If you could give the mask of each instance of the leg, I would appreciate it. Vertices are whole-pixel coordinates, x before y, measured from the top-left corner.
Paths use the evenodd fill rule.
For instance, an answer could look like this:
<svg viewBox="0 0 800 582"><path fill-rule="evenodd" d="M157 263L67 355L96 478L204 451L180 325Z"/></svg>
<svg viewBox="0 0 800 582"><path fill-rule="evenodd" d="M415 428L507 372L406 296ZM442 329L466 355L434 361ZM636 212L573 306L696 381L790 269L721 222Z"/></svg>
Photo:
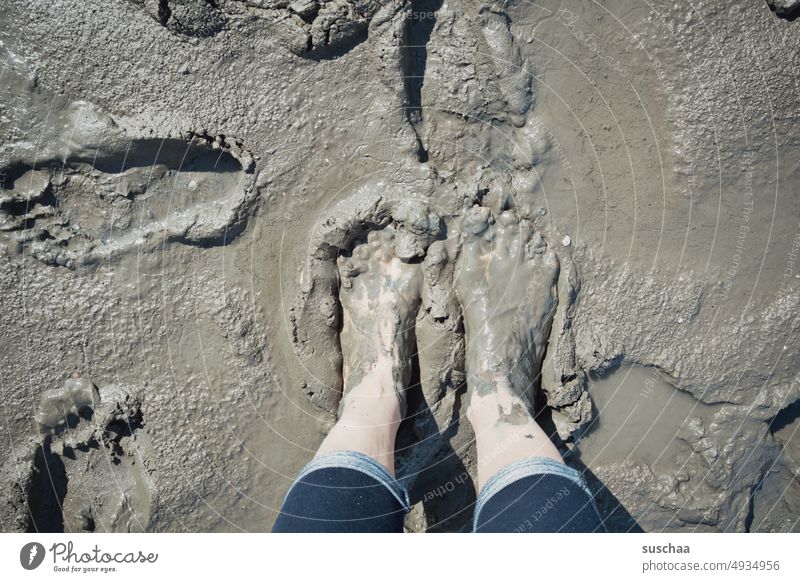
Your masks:
<svg viewBox="0 0 800 582"><path fill-rule="evenodd" d="M341 339L344 361L344 390L338 421L321 445L314 459L302 472L288 493L274 531L346 531L383 532L402 531L403 517L408 508L405 493L394 478L395 436L405 412L405 390L410 379L415 320L420 301L421 277L419 266L406 263L396 257L393 248L393 228L388 227L382 231L370 233L367 243L357 245L350 256L340 258L339 267L342 284L340 292L344 318Z"/></svg>
<svg viewBox="0 0 800 582"><path fill-rule="evenodd" d="M524 522L537 523L527 531L594 530L599 523L593 501L578 474L564 464L559 452L535 420L533 413L533 396L556 304L557 258L528 221L520 220L513 211L504 211L496 221L487 208L473 207L462 222L462 254L459 260L456 287L463 308L467 343L467 371L470 388L466 415L475 430L478 456L478 484L480 493L476 509L476 529L483 531L525 531Z"/></svg>
<svg viewBox="0 0 800 582"><path fill-rule="evenodd" d="M340 418L320 446L315 459L333 452L350 450L361 453L378 461L394 477L394 458L396 433L402 419L400 403L395 392L389 361L383 359L372 368L364 371L361 381L348 392L348 397L343 399L340 409Z"/></svg>

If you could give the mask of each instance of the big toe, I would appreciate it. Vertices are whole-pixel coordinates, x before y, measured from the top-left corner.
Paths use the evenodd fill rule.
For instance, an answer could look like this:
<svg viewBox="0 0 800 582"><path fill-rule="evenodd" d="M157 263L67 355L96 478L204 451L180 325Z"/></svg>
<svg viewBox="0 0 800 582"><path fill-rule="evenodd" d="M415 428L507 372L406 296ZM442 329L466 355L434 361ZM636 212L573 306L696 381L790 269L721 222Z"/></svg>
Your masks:
<svg viewBox="0 0 800 582"><path fill-rule="evenodd" d="M494 220L491 212L489 208L475 205L466 212L462 221L462 230L466 238L473 237L479 237L485 234Z"/></svg>

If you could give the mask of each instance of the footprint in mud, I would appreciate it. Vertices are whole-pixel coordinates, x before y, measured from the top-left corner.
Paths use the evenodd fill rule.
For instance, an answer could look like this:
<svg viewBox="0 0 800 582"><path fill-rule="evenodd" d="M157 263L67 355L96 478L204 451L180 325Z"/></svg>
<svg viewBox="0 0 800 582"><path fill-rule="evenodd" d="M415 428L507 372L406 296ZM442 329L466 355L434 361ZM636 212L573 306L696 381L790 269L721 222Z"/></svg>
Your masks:
<svg viewBox="0 0 800 582"><path fill-rule="evenodd" d="M202 39L213 37L225 28L230 18L240 18L244 9L250 18L269 22L267 33L276 39L293 53L299 56L316 60L331 59L344 54L367 39L369 24L380 11L388 8L393 12L386 2L371 2L348 0L322 0L279 1L247 0L246 6L228 5L211 0L170 0L154 1L128 0L136 5L162 26L178 35Z"/></svg>
<svg viewBox="0 0 800 582"><path fill-rule="evenodd" d="M92 531L121 532L146 531L151 513L152 487L145 467L149 451L149 442L144 431L139 391L116 385L106 385L99 389L89 380L76 376L66 380L63 387L46 391L41 396L35 419L40 439L30 457L30 473L21 479L28 509L25 526L28 531L45 532L69 532Z"/></svg>
<svg viewBox="0 0 800 582"><path fill-rule="evenodd" d="M67 132L54 137L55 145L32 156L21 155L2 169L10 188L0 190L0 232L13 252L28 254L47 264L72 268L110 258L133 248L147 248L164 241L173 241L202 246L226 244L244 229L255 199L253 161L247 154L232 147L224 139L214 140L196 136L185 139L140 139L129 136L107 116L84 103L77 103L66 117ZM56 154L66 149L66 156Z"/></svg>

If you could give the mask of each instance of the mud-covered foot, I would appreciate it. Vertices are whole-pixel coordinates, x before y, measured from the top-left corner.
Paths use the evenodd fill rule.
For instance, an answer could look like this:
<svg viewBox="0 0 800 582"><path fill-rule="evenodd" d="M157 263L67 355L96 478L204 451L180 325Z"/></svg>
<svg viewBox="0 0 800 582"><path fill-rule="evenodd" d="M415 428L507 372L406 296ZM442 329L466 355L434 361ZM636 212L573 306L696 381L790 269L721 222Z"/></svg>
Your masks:
<svg viewBox="0 0 800 582"><path fill-rule="evenodd" d="M463 309L467 346L466 361L467 381L470 388L467 415L476 430L501 422L516 425L522 425L532 422L534 388L538 383L542 360L557 302L556 284L559 266L556 256L530 222L519 218L512 210L503 211L496 219L486 207L475 206L466 213L462 221L462 247L456 267L455 287Z"/></svg>
<svg viewBox="0 0 800 582"><path fill-rule="evenodd" d="M339 295L343 310L343 326L340 336L343 355L344 392L339 410L339 416L362 417L367 425L372 420L398 422L406 415L405 392L410 380L412 355L415 348L415 321L419 307L423 277L419 264L404 262L395 253L395 228L390 225L382 230L369 232L367 242L356 245L349 256L340 256L338 262L341 284Z"/></svg>

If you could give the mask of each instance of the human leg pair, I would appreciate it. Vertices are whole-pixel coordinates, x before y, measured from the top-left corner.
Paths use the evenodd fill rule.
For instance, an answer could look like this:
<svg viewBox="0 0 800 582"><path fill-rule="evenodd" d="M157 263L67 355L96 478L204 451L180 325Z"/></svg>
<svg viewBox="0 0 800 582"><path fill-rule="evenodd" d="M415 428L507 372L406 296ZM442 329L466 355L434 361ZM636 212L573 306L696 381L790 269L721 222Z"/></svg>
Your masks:
<svg viewBox="0 0 800 582"><path fill-rule="evenodd" d="M527 220L520 220L513 211L504 211L496 219L487 208L475 206L462 221L461 253L457 264L456 291L462 304L467 343L467 415L476 435L479 494L475 509L474 530L479 532L546 531L599 531L603 528L592 497L579 472L565 465L558 451L534 418L532 402L556 303L557 258ZM344 319L342 333L345 387L339 420L290 489L273 531L365 531L400 532L408 503L407 494L394 476L394 442L403 415L414 345L414 324L419 304L421 277L418 266L401 261L393 253L391 229L370 234L368 241L340 260Z"/></svg>

